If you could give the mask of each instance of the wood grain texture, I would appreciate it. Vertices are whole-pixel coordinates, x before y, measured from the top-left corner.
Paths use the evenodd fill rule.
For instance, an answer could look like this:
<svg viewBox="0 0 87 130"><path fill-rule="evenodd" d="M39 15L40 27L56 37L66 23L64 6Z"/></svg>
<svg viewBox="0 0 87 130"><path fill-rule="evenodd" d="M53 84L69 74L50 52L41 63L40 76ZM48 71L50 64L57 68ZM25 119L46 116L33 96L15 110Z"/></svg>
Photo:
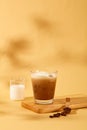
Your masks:
<svg viewBox="0 0 87 130"><path fill-rule="evenodd" d="M39 113L48 113L60 111L65 105L66 101L65 99L66 97L58 97L54 99L54 103L52 104L46 105L42 105L36 104L35 105L34 100L31 96L30 98L26 98L24 101L23 100L21 104L22 106L23 107L34 112ZM70 98L70 105L71 109L76 109L87 108L87 96L83 95L72 95L67 97L71 97Z"/></svg>

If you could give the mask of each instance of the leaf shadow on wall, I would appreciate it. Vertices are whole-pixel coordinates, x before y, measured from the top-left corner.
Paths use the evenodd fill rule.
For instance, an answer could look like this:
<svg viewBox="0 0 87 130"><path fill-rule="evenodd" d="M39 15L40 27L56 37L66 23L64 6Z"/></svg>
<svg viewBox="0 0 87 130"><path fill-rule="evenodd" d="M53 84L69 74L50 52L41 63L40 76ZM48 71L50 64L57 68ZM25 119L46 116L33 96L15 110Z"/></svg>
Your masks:
<svg viewBox="0 0 87 130"><path fill-rule="evenodd" d="M72 53L69 49L61 47L61 49L56 53L56 57L57 61L59 60L64 63L70 63L68 62L73 63L74 63L82 65L87 66L87 54L84 50L83 54L82 52L76 53L75 54L74 49Z"/></svg>
<svg viewBox="0 0 87 130"><path fill-rule="evenodd" d="M41 37L45 39L46 38L48 37L49 39L54 38L52 39L58 38L56 39L61 38L63 38L67 35L65 34L64 33L62 29L62 24L57 22L58 23L51 21L52 20L46 18L42 16L38 16L38 14L36 15L32 15L31 20L35 29L37 30ZM51 60L52 62L52 55L53 57L53 62L58 63L58 62L67 63L73 63L87 66L87 49L86 47L86 51L77 53L74 52L74 48L73 50L69 50L71 49L67 48L67 45L64 49L63 45L59 44L61 43L56 43L55 42L54 48L54 54L52 54L51 59L49 61ZM51 46L51 44L54 44L54 43L50 43L50 48ZM85 49L85 42L84 44L84 51Z"/></svg>
<svg viewBox="0 0 87 130"><path fill-rule="evenodd" d="M15 38L11 40L10 39L9 44L5 53L6 53L7 58L8 56L9 61L14 68L21 68L19 69L26 67L30 67L31 65L30 61L28 60L29 61L24 60L26 59L27 52L29 52L31 48L31 41L29 41L24 38L20 38L16 39Z"/></svg>
<svg viewBox="0 0 87 130"><path fill-rule="evenodd" d="M31 20L33 24L34 27L35 25L35 27L39 33L45 36L59 37L63 36L63 33L61 31L60 26L61 28L61 23L56 23L56 22L41 16L35 15L34 14L31 18Z"/></svg>
<svg viewBox="0 0 87 130"><path fill-rule="evenodd" d="M32 44L32 40L28 40L25 38L19 38L21 37L15 38L15 37L11 39L10 37L10 40L7 40L5 46L1 49L0 50L0 64L1 68L0 72L1 70L0 79L0 85L3 86L8 86L9 88L9 84L10 78L15 77L13 78L24 76L22 77L26 77L28 72L30 71L28 70L32 70L31 69L33 65L33 64L30 58L31 56L32 45L30 44Z"/></svg>

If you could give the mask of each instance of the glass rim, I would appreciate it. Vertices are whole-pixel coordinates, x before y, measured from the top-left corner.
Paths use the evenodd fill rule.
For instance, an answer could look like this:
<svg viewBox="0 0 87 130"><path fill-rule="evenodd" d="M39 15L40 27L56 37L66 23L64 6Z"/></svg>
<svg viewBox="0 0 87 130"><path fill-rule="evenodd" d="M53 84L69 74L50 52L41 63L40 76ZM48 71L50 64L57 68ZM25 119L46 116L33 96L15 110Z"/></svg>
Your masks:
<svg viewBox="0 0 87 130"><path fill-rule="evenodd" d="M34 73L45 72L49 74L50 73L58 73L60 71L55 70L55 71L43 70L30 70L30 73Z"/></svg>
<svg viewBox="0 0 87 130"><path fill-rule="evenodd" d="M24 84L25 78L19 78L21 77L17 78L11 78L10 80L10 84L18 84L16 83L22 84L20 83Z"/></svg>

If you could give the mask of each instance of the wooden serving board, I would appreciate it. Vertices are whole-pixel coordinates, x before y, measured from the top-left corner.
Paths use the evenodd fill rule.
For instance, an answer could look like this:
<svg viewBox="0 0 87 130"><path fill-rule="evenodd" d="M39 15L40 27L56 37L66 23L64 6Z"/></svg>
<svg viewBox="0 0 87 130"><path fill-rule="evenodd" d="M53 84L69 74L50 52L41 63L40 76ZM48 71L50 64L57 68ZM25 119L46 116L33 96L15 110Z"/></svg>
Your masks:
<svg viewBox="0 0 87 130"><path fill-rule="evenodd" d="M22 106L23 107L37 113L50 113L60 111L65 105L65 101L66 97L69 97L70 99L70 105L71 109L76 109L87 108L87 96L85 95L70 95L72 96L58 97L54 99L54 103L47 105L42 105L36 104L34 103L34 99L31 97L27 98L24 100L23 100L21 104Z"/></svg>

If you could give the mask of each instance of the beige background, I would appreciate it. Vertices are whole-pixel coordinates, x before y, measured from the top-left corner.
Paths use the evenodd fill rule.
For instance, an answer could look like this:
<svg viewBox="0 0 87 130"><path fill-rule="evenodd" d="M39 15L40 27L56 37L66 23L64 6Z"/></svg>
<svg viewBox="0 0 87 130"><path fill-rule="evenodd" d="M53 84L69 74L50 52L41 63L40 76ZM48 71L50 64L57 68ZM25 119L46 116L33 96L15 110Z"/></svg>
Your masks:
<svg viewBox="0 0 87 130"><path fill-rule="evenodd" d="M26 85L26 89L25 96L32 96L32 88L31 84L29 70L36 69L59 70L58 79L55 96L62 95L75 94L82 93L87 94L87 1L85 0L0 0L0 98L2 102L0 106L1 110L0 118L1 126L2 130L6 128L7 129L11 129L10 120L12 121L12 127L18 129L23 129L23 127L27 129L31 128L32 129L53 129L56 127L61 129L65 127L68 129L72 129L72 124L75 129L82 129L87 128L85 120L82 120L82 117L87 120L87 115L82 110L80 115L81 117L77 123L79 117L79 113L75 116L69 118L72 120L67 119L62 123L63 119L58 120L54 119L55 123L48 119L47 115L40 116L36 115L31 115L34 113L28 113L23 109L17 104L10 102L9 95L9 80L13 77L20 77L20 76L25 78ZM39 124L43 124L43 128L39 128ZM6 126L2 122L8 122ZM18 108L16 107L17 111L15 110L15 106L19 106ZM51 127L51 123L53 124ZM73 124L72 122L73 119Z"/></svg>

